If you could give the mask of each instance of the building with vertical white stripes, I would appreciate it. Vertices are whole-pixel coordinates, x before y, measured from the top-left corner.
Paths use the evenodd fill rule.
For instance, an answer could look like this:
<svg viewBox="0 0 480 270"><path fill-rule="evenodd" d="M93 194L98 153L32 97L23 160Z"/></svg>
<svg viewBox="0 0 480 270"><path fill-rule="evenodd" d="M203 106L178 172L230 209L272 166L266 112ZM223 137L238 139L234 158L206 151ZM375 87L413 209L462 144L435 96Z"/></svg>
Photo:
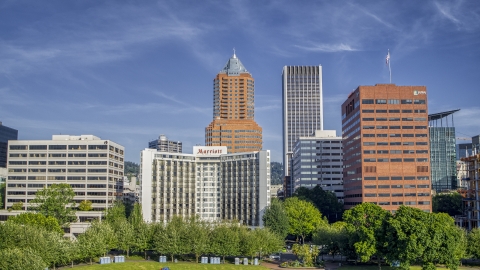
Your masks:
<svg viewBox="0 0 480 270"><path fill-rule="evenodd" d="M204 220L213 222L226 220L235 221L250 226L263 226L262 217L266 208L270 203L270 152L266 150L241 153L227 154L227 146L195 146L192 154L162 152L152 149L146 149L141 152L141 168L140 172L141 186L140 199L144 219L148 222L166 222L176 215L184 217L189 217L197 215Z"/></svg>
<svg viewBox="0 0 480 270"><path fill-rule="evenodd" d="M316 130L323 130L323 101L322 78L322 66L285 66L283 69L282 79L283 95L282 93L283 107L283 154L284 170L285 176L290 176L291 172L290 160L295 142L301 137L313 136ZM292 194L285 194L289 196Z"/></svg>

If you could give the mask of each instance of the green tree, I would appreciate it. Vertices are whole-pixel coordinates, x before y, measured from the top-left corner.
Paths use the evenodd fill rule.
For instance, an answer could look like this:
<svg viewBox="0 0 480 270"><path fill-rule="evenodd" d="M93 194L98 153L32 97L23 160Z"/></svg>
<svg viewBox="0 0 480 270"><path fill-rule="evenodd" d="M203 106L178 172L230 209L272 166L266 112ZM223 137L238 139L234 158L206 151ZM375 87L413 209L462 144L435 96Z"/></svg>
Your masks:
<svg viewBox="0 0 480 270"><path fill-rule="evenodd" d="M117 247L125 252L128 258L130 254L130 249L134 244L134 229L132 225L128 222L126 218L120 220L116 223L116 227L115 234L117 237Z"/></svg>
<svg viewBox="0 0 480 270"><path fill-rule="evenodd" d="M451 216L460 215L463 213L462 208L462 203L463 197L457 192L453 192L449 193L441 193L436 195L432 197L432 209L434 213L446 213Z"/></svg>
<svg viewBox="0 0 480 270"><path fill-rule="evenodd" d="M8 222L12 222L18 224L26 225L30 225L43 228L47 230L47 231L51 231L56 232L63 235L64 233L57 220L53 217L47 217L40 213L36 213L26 212L27 213L22 213L16 216L9 217Z"/></svg>
<svg viewBox="0 0 480 270"><path fill-rule="evenodd" d="M319 210L329 221L331 223L335 222L341 219L343 212L343 204L339 202L336 196L333 192L324 190L318 185L311 189L305 187L301 187L296 190L293 196L297 197L300 199L312 202Z"/></svg>
<svg viewBox="0 0 480 270"><path fill-rule="evenodd" d="M404 206L401 206L397 211L393 217L389 219L385 233L389 251L387 255L388 262L398 260L402 269L409 269L410 265L415 262L420 262L422 265L422 269L435 269L435 264L444 264L450 269L457 269L461 258L465 257L466 241L465 233L459 228L455 226L453 218L444 213L426 213L418 209Z"/></svg>
<svg viewBox="0 0 480 270"><path fill-rule="evenodd" d="M82 201L81 201L78 207L79 211L89 211L93 210L92 203L92 202L88 200L84 200Z"/></svg>
<svg viewBox="0 0 480 270"><path fill-rule="evenodd" d="M15 202L15 204L14 202L9 210L16 210L16 211L20 210L24 210L23 202Z"/></svg>
<svg viewBox="0 0 480 270"><path fill-rule="evenodd" d="M316 246L307 245L303 244L302 245L296 244L294 244L292 248L293 253L299 257L303 262L303 266L306 267L313 267L315 262L315 260L319 253L319 248Z"/></svg>
<svg viewBox="0 0 480 270"><path fill-rule="evenodd" d="M198 216L194 216L189 219L187 225L187 247L190 247L190 252L194 254L198 264L198 258L203 254L207 253L209 248L209 244L210 228L208 223L202 220Z"/></svg>
<svg viewBox="0 0 480 270"><path fill-rule="evenodd" d="M73 190L69 184L62 183L60 184L53 184L38 191L37 190L36 196L31 202L32 208L37 209L39 213L43 214L47 217L53 217L57 219L60 226L65 226L69 223L77 220L74 209L75 205L73 198L74 198L75 194Z"/></svg>
<svg viewBox="0 0 480 270"><path fill-rule="evenodd" d="M6 184L4 183L0 183L0 209L4 209L5 204L5 200Z"/></svg>
<svg viewBox="0 0 480 270"><path fill-rule="evenodd" d="M113 230L109 223L105 222L101 222L96 220L91 225L86 231L86 232L78 236L78 246L81 251L79 255L82 259L88 259L91 265L93 258L98 257L104 255L108 252L113 248L117 246L117 239Z"/></svg>
<svg viewBox="0 0 480 270"><path fill-rule="evenodd" d="M474 228L468 233L467 240L468 245L467 246L467 254L471 257L475 258L476 259L480 259L480 229L478 228Z"/></svg>
<svg viewBox="0 0 480 270"><path fill-rule="evenodd" d="M134 252L138 252L143 251L145 259L147 258L146 251L149 247L149 244L151 240L152 234L151 226L144 221L143 216L141 210L141 204L135 203L131 214L129 217L129 221L133 228L133 235L132 249Z"/></svg>
<svg viewBox="0 0 480 270"><path fill-rule="evenodd" d="M347 223L339 221L330 225L321 227L317 230L313 236L313 242L316 244L324 247L323 249L333 256L333 259L336 254L342 254L348 256L350 252L350 246L348 242L349 240L347 232L345 227Z"/></svg>
<svg viewBox="0 0 480 270"><path fill-rule="evenodd" d="M125 206L123 202L119 200L116 200L111 207L106 210L105 211L105 221L110 222L108 223L112 224L121 219L126 219L126 217Z"/></svg>
<svg viewBox="0 0 480 270"><path fill-rule="evenodd" d="M385 247L386 240L384 234L387 220L391 216L389 212L374 204L370 203L362 203L348 210L344 213L343 218L346 224L346 229L349 235L350 244L354 246L355 251L363 262L369 261L374 254L377 258L379 269L381 269L381 259L385 257L387 250Z"/></svg>
<svg viewBox="0 0 480 270"><path fill-rule="evenodd" d="M38 254L38 253L30 248L25 248L23 249L15 247L11 247L13 248L3 249L0 250L0 269L18 270L33 269L46 269L47 265Z"/></svg>
<svg viewBox="0 0 480 270"><path fill-rule="evenodd" d="M268 206L262 218L265 227L269 228L270 230L274 232L280 237L284 239L288 235L289 229L289 222L287 214L284 206L282 202L276 198L273 198L270 206Z"/></svg>
<svg viewBox="0 0 480 270"><path fill-rule="evenodd" d="M215 226L212 232L210 239L210 252L223 257L223 263L225 263L225 256L237 256L240 252L240 235L238 226L234 224L226 223L222 223Z"/></svg>
<svg viewBox="0 0 480 270"><path fill-rule="evenodd" d="M291 197L286 200L284 204L286 211L289 223L289 233L296 236L300 236L303 244L305 237L311 234L321 226L328 224L324 219L323 221L320 211L310 202L303 200L301 200L296 197Z"/></svg>
<svg viewBox="0 0 480 270"><path fill-rule="evenodd" d="M187 235L187 228L186 223L181 216L174 216L170 222L168 222L164 229L163 233L157 236L155 248L157 252L161 254L165 254L170 256L173 263L175 255L180 255L188 253L189 251Z"/></svg>

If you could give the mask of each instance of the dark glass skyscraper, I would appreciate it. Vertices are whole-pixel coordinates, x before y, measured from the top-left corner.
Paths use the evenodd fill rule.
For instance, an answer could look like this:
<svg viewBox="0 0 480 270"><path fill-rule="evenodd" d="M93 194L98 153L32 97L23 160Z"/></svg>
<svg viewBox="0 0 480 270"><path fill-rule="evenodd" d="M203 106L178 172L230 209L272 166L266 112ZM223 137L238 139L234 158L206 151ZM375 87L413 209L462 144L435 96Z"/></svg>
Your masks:
<svg viewBox="0 0 480 270"><path fill-rule="evenodd" d="M7 127L2 125L2 122L0 122L0 167L2 167L6 168L7 158L7 152L8 140L17 140L18 138L18 131L12 128Z"/></svg>
<svg viewBox="0 0 480 270"><path fill-rule="evenodd" d="M453 113L459 110L453 110L429 115L429 129L430 151L430 161L431 173L432 189L438 192L451 190L455 190L458 186L457 179L456 154L456 143L455 128L453 125ZM448 120L448 116L452 116L450 122Z"/></svg>

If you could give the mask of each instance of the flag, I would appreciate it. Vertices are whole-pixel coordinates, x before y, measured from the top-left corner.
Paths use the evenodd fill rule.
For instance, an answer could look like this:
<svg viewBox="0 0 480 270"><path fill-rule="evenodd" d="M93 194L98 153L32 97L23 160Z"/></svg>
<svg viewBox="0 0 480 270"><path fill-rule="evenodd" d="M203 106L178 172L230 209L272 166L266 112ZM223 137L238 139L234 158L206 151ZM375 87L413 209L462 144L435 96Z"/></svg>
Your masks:
<svg viewBox="0 0 480 270"><path fill-rule="evenodd" d="M389 50L386 57L386 64L389 65L390 57L390 55Z"/></svg>

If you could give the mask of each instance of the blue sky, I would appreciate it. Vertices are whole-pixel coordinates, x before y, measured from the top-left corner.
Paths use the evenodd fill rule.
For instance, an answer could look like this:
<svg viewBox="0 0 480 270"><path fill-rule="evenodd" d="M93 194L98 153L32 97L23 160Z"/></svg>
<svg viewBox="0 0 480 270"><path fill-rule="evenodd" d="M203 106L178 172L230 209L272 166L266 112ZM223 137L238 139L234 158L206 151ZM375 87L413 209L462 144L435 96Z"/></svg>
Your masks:
<svg viewBox="0 0 480 270"><path fill-rule="evenodd" d="M429 92L429 113L460 108L454 119L459 138L480 134L480 3L476 1L395 1L391 0L365 1L149 1L32 1L2 0L0 4L0 120L5 125L19 130L19 139L50 139L52 134L92 134L125 145L127 160L139 162L139 152L160 134L166 134L169 139L183 141L184 152L191 153L193 144L204 144L204 129L212 120L213 80L236 48L237 55L256 80L255 120L263 127L264 149L271 149L274 161L281 161L281 72L284 65L323 65L325 129L335 129L341 134L340 105L351 91L359 85L371 85L388 82L388 69L384 62L388 48L391 53L392 82L398 85L426 85Z"/></svg>

